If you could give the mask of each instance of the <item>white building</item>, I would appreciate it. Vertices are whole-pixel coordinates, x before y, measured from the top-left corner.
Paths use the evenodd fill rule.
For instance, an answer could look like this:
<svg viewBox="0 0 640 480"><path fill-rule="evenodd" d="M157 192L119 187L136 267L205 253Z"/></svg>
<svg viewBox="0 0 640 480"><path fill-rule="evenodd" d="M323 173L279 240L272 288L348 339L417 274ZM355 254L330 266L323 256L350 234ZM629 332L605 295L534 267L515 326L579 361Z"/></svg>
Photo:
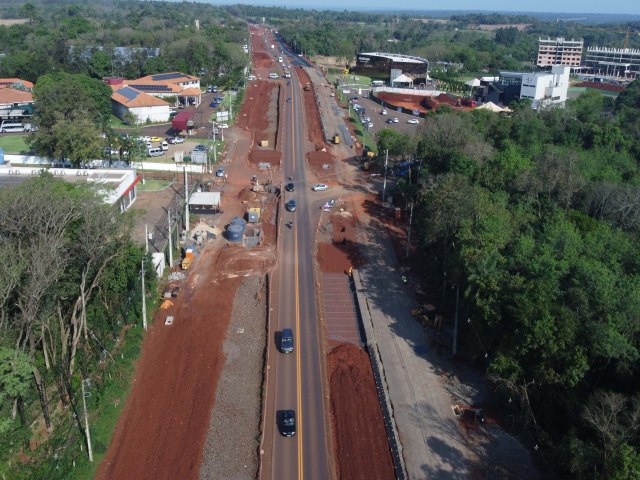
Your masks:
<svg viewBox="0 0 640 480"><path fill-rule="evenodd" d="M167 122L170 118L170 105L162 99L149 95L129 86L125 86L115 91L112 95L112 109L115 115L125 121L127 112L136 118L136 123L141 124L148 122Z"/></svg>
<svg viewBox="0 0 640 480"><path fill-rule="evenodd" d="M559 65L552 66L551 73L540 73L530 74L524 73L522 76L522 82L520 92L520 98L527 98L532 100L532 108L536 109L539 108L552 105L562 105L566 102L569 83L570 67Z"/></svg>

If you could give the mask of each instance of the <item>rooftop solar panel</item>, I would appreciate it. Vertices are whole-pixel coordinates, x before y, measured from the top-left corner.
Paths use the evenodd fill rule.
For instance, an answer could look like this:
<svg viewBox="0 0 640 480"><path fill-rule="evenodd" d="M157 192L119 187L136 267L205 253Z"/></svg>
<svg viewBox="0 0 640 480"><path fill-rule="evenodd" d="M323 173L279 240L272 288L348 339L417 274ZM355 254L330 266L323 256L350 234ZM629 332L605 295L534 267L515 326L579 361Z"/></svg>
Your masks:
<svg viewBox="0 0 640 480"><path fill-rule="evenodd" d="M172 79L181 78L185 76L181 73L174 72L176 73L172 73L153 75L151 76L152 80L157 81L171 80Z"/></svg>
<svg viewBox="0 0 640 480"><path fill-rule="evenodd" d="M171 92L171 88L165 85L133 85L131 86L141 91L149 92L153 91L154 92Z"/></svg>
<svg viewBox="0 0 640 480"><path fill-rule="evenodd" d="M128 87L124 87L116 92L122 95L130 101L134 100L141 93L131 88L127 86Z"/></svg>

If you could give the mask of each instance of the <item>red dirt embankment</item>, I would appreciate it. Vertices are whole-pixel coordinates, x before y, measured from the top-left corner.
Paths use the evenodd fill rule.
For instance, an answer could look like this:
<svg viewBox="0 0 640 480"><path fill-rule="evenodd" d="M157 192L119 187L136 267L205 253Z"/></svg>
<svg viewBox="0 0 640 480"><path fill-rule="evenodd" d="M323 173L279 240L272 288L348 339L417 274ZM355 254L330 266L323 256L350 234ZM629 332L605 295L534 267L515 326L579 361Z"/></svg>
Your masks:
<svg viewBox="0 0 640 480"><path fill-rule="evenodd" d="M353 480L386 480L395 478L392 460L386 435L383 418L367 353L357 346L345 343L333 349L327 358L327 366L329 374L330 396L338 473L338 478Z"/></svg>

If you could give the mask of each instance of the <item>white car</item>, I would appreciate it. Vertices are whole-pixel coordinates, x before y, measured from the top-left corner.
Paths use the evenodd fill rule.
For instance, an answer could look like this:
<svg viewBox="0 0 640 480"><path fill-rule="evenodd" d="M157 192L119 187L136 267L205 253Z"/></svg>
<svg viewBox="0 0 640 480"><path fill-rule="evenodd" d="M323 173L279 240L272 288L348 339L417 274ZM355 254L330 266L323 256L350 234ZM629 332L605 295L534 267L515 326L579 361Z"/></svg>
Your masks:
<svg viewBox="0 0 640 480"><path fill-rule="evenodd" d="M374 124L371 122L370 122L367 124L368 128L373 128Z"/></svg>
<svg viewBox="0 0 640 480"><path fill-rule="evenodd" d="M326 191L328 188L329 187L325 184L317 184L312 187L313 192L314 191Z"/></svg>
<svg viewBox="0 0 640 480"><path fill-rule="evenodd" d="M330 97L335 97L335 93L333 92L331 92L330 95Z"/></svg>
<svg viewBox="0 0 640 480"><path fill-rule="evenodd" d="M393 123L399 123L399 119L396 117L393 118Z"/></svg>
<svg viewBox="0 0 640 480"><path fill-rule="evenodd" d="M387 111L386 109L382 109L381 114L383 115L387 115Z"/></svg>
<svg viewBox="0 0 640 480"><path fill-rule="evenodd" d="M218 124L218 128L221 129L225 129L229 128L228 124L224 123L220 124Z"/></svg>
<svg viewBox="0 0 640 480"><path fill-rule="evenodd" d="M419 124L419 120L414 118L415 119L411 119L407 120L407 123L410 124Z"/></svg>

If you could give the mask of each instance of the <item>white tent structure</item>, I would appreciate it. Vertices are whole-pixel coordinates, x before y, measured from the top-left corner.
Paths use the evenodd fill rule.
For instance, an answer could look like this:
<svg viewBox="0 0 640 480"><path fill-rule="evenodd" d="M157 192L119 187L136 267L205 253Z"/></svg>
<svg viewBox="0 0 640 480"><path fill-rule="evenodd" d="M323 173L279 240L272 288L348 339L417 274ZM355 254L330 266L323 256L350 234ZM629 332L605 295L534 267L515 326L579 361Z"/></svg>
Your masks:
<svg viewBox="0 0 640 480"><path fill-rule="evenodd" d="M488 110L496 113L500 112L511 111L509 110L501 107L492 102L488 102L478 107L477 108L477 109Z"/></svg>
<svg viewBox="0 0 640 480"><path fill-rule="evenodd" d="M481 81L479 78L476 78L469 80L464 84L470 87L477 87L481 85Z"/></svg>
<svg viewBox="0 0 640 480"><path fill-rule="evenodd" d="M396 88L397 84L408 84L412 86L413 84L413 79L404 74L401 74L401 75L391 80L391 85Z"/></svg>

